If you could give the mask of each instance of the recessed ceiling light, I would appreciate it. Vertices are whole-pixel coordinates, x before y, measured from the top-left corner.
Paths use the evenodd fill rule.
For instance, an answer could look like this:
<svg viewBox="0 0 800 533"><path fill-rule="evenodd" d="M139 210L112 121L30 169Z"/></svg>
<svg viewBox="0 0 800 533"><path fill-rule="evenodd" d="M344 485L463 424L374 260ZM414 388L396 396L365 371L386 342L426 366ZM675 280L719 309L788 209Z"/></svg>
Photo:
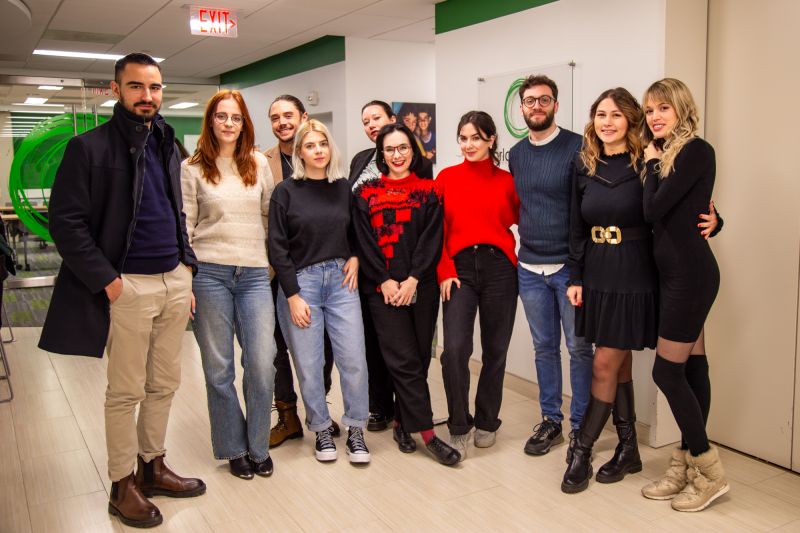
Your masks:
<svg viewBox="0 0 800 533"><path fill-rule="evenodd" d="M113 99L105 101L102 105L101 103L100 107L112 107L116 104L116 100Z"/></svg>
<svg viewBox="0 0 800 533"><path fill-rule="evenodd" d="M87 59L111 60L115 61L124 57L124 55L81 52L55 50L35 49L32 55L38 55ZM165 60L163 58L153 57L154 60L159 63Z"/></svg>
<svg viewBox="0 0 800 533"><path fill-rule="evenodd" d="M55 91L59 91L63 89L63 87L61 86L47 85L42 85L38 86L39 91L40 90Z"/></svg>
<svg viewBox="0 0 800 533"><path fill-rule="evenodd" d="M25 100L24 104L29 105L39 105L43 104L47 102L48 98L36 97L29 97Z"/></svg>
<svg viewBox="0 0 800 533"><path fill-rule="evenodd" d="M197 106L199 104L195 102L181 102L176 104L169 106L169 109L185 109Z"/></svg>

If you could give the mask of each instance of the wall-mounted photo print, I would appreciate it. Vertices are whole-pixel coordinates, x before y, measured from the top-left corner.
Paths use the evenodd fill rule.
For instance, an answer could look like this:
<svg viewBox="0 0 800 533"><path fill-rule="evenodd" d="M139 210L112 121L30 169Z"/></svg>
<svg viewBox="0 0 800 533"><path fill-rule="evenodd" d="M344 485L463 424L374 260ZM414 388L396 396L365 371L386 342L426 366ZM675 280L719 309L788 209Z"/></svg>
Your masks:
<svg viewBox="0 0 800 533"><path fill-rule="evenodd" d="M436 135L435 104L431 103L392 102L392 107L397 117L398 122L405 124L414 134L418 144L424 156L429 159L432 163L436 164Z"/></svg>

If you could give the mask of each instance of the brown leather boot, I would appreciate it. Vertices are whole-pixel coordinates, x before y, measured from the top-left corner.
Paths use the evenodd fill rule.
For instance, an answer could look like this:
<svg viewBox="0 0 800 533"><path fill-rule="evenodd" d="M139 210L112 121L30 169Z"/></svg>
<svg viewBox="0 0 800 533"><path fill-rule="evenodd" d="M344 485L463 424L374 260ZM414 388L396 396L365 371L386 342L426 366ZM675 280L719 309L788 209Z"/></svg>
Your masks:
<svg viewBox="0 0 800 533"><path fill-rule="evenodd" d="M277 447L288 439L303 438L303 433L302 425L297 413L297 408L296 403L289 403L276 400L275 404L278 414L278 419L270 434L270 448Z"/></svg>
<svg viewBox="0 0 800 533"><path fill-rule="evenodd" d="M162 523L163 518L158 508L147 499L136 485L133 473L118 481L112 483L108 509L109 514L116 516L126 525L139 528L147 528L156 526Z"/></svg>
<svg viewBox="0 0 800 533"><path fill-rule="evenodd" d="M151 462L147 463L138 455L138 466L136 474L136 484L145 496L150 497L158 495L181 498L198 496L206 493L206 485L202 480L195 478L183 478L174 473L166 464L163 455L154 458Z"/></svg>

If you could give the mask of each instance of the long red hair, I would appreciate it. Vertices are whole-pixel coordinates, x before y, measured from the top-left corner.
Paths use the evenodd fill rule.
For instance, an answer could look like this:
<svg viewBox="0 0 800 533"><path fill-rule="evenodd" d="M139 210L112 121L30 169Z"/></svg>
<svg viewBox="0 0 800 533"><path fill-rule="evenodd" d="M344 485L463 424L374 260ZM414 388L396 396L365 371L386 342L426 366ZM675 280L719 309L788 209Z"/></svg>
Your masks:
<svg viewBox="0 0 800 533"><path fill-rule="evenodd" d="M256 184L256 162L253 156L254 144L254 127L246 105L240 91L227 89L217 92L208 102L204 113L203 126L195 153L190 160L190 164L199 164L205 179L212 184L218 184L220 177L220 173L216 163L220 150L218 141L213 131L214 117L218 103L225 99L233 99L239 105L243 119L241 131L235 147L234 158L237 168L243 182L248 187Z"/></svg>

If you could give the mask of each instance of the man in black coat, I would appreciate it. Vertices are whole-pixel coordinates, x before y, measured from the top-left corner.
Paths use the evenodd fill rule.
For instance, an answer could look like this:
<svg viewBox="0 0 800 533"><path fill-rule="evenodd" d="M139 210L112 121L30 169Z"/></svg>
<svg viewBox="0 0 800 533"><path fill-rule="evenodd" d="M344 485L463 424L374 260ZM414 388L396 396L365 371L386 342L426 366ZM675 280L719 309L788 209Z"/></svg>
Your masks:
<svg viewBox="0 0 800 533"><path fill-rule="evenodd" d="M178 477L164 462L166 430L172 399L180 381L180 349L192 303L192 277L197 260L187 240L180 185L180 161L173 132L160 115L162 81L160 65L146 54L130 54L116 62L112 91L118 100L110 121L70 140L53 184L49 207L51 235L63 260L38 347L56 353L102 357L105 346L109 354L105 408L105 425L109 476L112 482L109 511L127 525L150 528L163 522L159 509L146 498L153 495L184 497L204 494L206 487L202 480Z"/></svg>
<svg viewBox="0 0 800 533"><path fill-rule="evenodd" d="M368 366L370 415L367 426L368 431L380 431L386 429L395 416L394 399L394 387L381 353L375 329L365 295L361 292L362 314L364 324L366 355ZM375 162L376 149L374 145L356 154L351 161L348 179L354 195L363 183L381 178ZM379 100L374 100L362 106L362 123L367 136L374 144L382 127L396 121L396 116L389 104ZM401 450L407 453L415 450L414 439L399 425L393 427L394 438ZM417 168L412 169L419 177L433 179L432 163L426 158L419 158Z"/></svg>

